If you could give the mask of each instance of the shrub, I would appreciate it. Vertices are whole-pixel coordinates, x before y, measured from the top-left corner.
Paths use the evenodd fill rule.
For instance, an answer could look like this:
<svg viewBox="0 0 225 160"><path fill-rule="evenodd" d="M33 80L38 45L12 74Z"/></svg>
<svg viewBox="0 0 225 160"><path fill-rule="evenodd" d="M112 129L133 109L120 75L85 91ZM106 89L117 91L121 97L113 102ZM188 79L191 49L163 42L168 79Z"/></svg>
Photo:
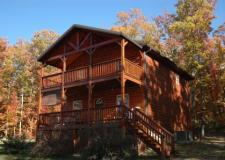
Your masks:
<svg viewBox="0 0 225 160"><path fill-rule="evenodd" d="M73 145L71 139L71 137L65 133L65 134L62 136L51 138L44 137L39 140L33 148L31 152L32 155L38 157L47 157L64 156L72 153L73 149Z"/></svg>
<svg viewBox="0 0 225 160"><path fill-rule="evenodd" d="M19 154L27 152L27 150L31 147L32 143L30 142L26 142L25 137L20 138L18 137L9 137L8 139L3 141L3 147L6 153L15 154Z"/></svg>
<svg viewBox="0 0 225 160"><path fill-rule="evenodd" d="M129 135L123 135L121 128L106 128L102 126L100 126L90 129L85 133L93 133L87 136L89 136L89 143L87 147L81 152L81 158L85 160L90 159L99 159L97 160L104 159L136 159L137 154L136 149L136 141L133 136Z"/></svg>

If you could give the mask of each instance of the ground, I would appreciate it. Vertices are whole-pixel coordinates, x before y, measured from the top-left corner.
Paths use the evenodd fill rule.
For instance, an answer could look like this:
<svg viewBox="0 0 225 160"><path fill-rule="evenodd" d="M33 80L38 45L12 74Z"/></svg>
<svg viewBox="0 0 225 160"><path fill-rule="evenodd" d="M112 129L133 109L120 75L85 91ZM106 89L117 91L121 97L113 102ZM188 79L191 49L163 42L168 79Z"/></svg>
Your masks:
<svg viewBox="0 0 225 160"><path fill-rule="evenodd" d="M225 158L225 136L221 135L219 136L213 136L205 137L201 142L199 141L192 142L186 143L182 143L176 144L176 152L175 156L172 157L172 160L224 160ZM0 149L0 160L40 160L40 158L34 158L29 156L29 154L17 155L11 155L4 153L4 151L1 144ZM59 158L47 158L41 160L80 160L79 155L72 155L74 156ZM147 156L141 156L137 159L142 160L152 159L156 160L160 158L150 152L149 152Z"/></svg>

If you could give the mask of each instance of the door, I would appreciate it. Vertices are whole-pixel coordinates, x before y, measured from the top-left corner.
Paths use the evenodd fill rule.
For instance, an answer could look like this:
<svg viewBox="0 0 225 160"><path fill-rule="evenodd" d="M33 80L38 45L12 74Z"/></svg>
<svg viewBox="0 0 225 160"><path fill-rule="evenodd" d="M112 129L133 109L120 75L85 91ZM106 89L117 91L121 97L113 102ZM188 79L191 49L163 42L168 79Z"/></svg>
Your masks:
<svg viewBox="0 0 225 160"><path fill-rule="evenodd" d="M94 119L97 121L102 121L104 118L103 109L104 105L104 101L103 98L96 98L95 101L95 115L94 113L95 117Z"/></svg>
<svg viewBox="0 0 225 160"><path fill-rule="evenodd" d="M117 95L116 98L116 105L121 106L122 102L122 100L121 95ZM129 94L125 94L125 104L128 108L129 106ZM120 108L121 110L121 107Z"/></svg>

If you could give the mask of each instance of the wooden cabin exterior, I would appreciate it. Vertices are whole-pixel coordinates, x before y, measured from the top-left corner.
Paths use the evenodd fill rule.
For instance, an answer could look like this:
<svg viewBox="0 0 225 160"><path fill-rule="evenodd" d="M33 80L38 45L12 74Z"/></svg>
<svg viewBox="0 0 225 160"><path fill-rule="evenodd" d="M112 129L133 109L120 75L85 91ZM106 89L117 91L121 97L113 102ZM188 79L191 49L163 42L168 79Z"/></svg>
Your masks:
<svg viewBox="0 0 225 160"><path fill-rule="evenodd" d="M99 121L104 122L123 121L136 131L136 136L160 153L169 155L171 151L173 140L173 133L180 131L185 131L190 130L191 126L190 119L190 100L189 81L193 79L190 75L178 67L172 62L147 46L143 46L137 43L122 33L116 32L90 27L78 25L73 25L70 29L55 42L44 54L39 57L38 61L42 63L39 111L38 132L46 130L51 131L59 129L63 130L80 128L83 124L93 124ZM53 66L61 70L59 73L46 75L43 68L48 65ZM157 144L148 144L153 141Z"/></svg>

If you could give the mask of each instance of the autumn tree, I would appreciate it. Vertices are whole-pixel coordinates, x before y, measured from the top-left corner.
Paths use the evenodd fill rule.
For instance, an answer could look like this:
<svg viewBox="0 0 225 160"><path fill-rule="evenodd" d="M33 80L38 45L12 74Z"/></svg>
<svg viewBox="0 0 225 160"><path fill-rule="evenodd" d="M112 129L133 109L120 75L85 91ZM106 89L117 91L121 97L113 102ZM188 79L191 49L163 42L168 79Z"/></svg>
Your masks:
<svg viewBox="0 0 225 160"><path fill-rule="evenodd" d="M161 44L160 39L162 36L162 34L155 23L150 21L145 17L141 11L142 10L135 8L137 9L132 9L128 12L119 12L117 15L118 21L117 19L116 25L111 28L112 30L122 32L129 36L131 38L142 43L144 43L148 44L153 48L157 50L160 50L161 48Z"/></svg>
<svg viewBox="0 0 225 160"><path fill-rule="evenodd" d="M2 86L5 86L0 89L0 93L4 93L4 96L2 96L2 101L6 102L7 108L4 112L4 116L0 116L6 124L3 128L8 135L19 135L20 125L22 133L23 134L30 138L33 138L36 127L38 98L39 82L39 75L38 71L39 67L39 63L37 62L37 58L48 46L54 42L58 35L52 31L45 30L35 33L31 42L27 42L23 40L18 40L16 44L7 47L7 50L5 50L5 57L0 59L3 61L1 68L1 72ZM2 44L5 44L1 41L0 45L1 51L5 48ZM3 105L0 104L2 108Z"/></svg>

